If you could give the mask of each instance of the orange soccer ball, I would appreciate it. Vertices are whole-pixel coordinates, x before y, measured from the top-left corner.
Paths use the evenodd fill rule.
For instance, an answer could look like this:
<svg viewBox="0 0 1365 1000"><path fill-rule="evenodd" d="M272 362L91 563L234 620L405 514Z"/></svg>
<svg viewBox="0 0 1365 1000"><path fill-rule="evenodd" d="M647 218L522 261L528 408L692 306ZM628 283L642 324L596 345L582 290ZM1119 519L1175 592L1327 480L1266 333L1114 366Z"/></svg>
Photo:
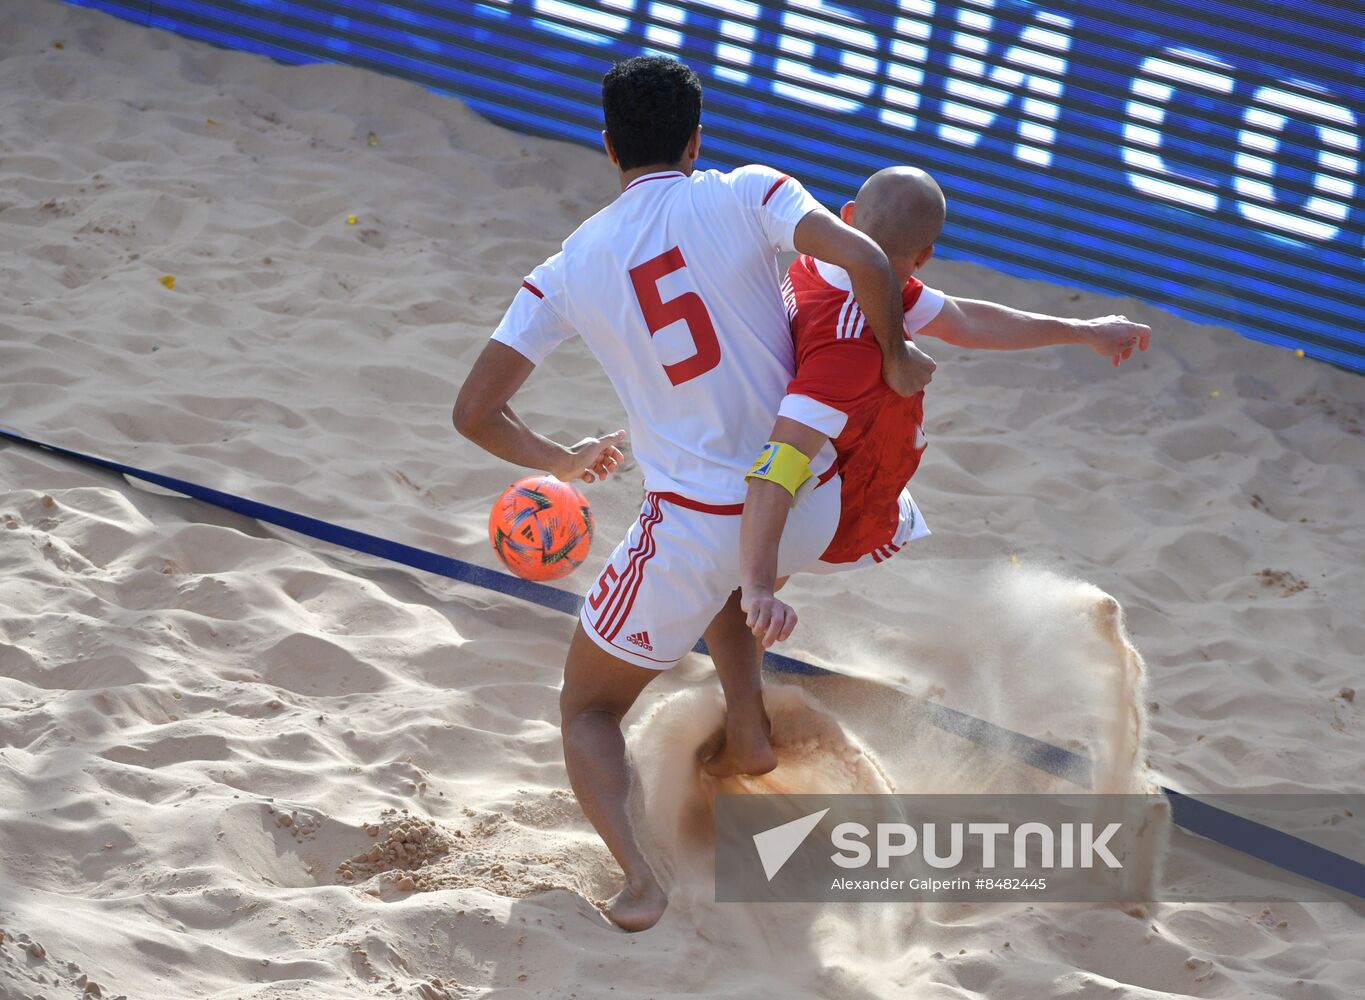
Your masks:
<svg viewBox="0 0 1365 1000"><path fill-rule="evenodd" d="M564 577L578 567L588 555L593 537L594 524L588 501L575 486L547 475L527 477L513 484L496 501L490 514L489 533L492 546L502 563L514 574L525 579L543 581Z"/></svg>

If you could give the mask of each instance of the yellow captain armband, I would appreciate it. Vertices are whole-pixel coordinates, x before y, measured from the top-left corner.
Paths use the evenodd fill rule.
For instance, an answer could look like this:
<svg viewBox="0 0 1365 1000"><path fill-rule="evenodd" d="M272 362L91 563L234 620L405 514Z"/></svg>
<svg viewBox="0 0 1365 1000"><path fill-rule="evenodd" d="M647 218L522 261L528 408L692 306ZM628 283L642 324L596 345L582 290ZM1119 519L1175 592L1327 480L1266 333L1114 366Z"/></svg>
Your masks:
<svg viewBox="0 0 1365 1000"><path fill-rule="evenodd" d="M786 489L795 497L799 488L812 476L808 457L790 444L768 441L746 475L745 480L757 478L774 482Z"/></svg>

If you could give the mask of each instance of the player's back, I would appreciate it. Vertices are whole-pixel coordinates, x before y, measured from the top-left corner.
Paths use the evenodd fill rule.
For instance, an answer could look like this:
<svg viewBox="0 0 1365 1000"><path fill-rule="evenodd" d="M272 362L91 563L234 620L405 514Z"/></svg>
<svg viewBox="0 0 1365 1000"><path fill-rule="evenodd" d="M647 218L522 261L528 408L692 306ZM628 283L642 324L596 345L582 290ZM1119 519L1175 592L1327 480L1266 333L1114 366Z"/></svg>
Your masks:
<svg viewBox="0 0 1365 1000"><path fill-rule="evenodd" d="M533 308L551 309L586 342L606 371L630 416L633 452L645 472L647 490L676 493L709 504L733 504L744 499L744 472L761 449L794 368L794 353L776 266L777 251L790 248L796 221L818 206L796 182L769 168L754 166L726 173L664 171L637 178L614 202L588 220L564 242L562 251L528 277L524 292L540 299Z"/></svg>

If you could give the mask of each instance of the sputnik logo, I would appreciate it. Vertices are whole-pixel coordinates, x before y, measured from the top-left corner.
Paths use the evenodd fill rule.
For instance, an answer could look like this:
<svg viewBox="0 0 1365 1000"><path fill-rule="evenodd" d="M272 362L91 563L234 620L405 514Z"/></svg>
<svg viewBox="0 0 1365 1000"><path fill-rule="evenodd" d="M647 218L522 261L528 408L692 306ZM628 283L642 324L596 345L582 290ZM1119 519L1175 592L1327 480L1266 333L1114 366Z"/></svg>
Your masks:
<svg viewBox="0 0 1365 1000"><path fill-rule="evenodd" d="M753 839L768 881L772 880L828 812L827 808L754 835Z"/></svg>

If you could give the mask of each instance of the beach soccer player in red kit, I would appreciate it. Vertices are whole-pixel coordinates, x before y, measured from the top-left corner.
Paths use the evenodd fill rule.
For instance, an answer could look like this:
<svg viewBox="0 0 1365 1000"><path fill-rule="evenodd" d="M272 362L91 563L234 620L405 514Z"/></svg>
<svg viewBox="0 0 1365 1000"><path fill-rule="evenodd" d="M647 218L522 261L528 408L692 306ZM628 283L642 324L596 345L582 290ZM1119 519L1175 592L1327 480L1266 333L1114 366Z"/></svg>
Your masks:
<svg viewBox="0 0 1365 1000"><path fill-rule="evenodd" d="M795 342L798 370L783 400L768 444L750 472L741 529L741 603L750 627L766 647L789 637L797 622L796 611L773 595L779 586L776 555L790 508L811 486L806 459L833 441L842 480L839 527L814 572L833 572L885 561L910 541L930 533L907 488L926 447L923 392L904 397L890 391L881 378L881 352L870 338L846 274L838 267L802 254L791 266L782 287ZM925 171L900 165L875 172L841 212L842 220L871 237L885 252L901 284L906 338L929 336L960 347L990 350L1016 350L1059 344L1085 344L1117 365L1148 346L1151 328L1117 315L1079 321L1029 313L993 303L947 296L923 284L913 273L929 260L946 218L946 201L937 183Z"/></svg>

